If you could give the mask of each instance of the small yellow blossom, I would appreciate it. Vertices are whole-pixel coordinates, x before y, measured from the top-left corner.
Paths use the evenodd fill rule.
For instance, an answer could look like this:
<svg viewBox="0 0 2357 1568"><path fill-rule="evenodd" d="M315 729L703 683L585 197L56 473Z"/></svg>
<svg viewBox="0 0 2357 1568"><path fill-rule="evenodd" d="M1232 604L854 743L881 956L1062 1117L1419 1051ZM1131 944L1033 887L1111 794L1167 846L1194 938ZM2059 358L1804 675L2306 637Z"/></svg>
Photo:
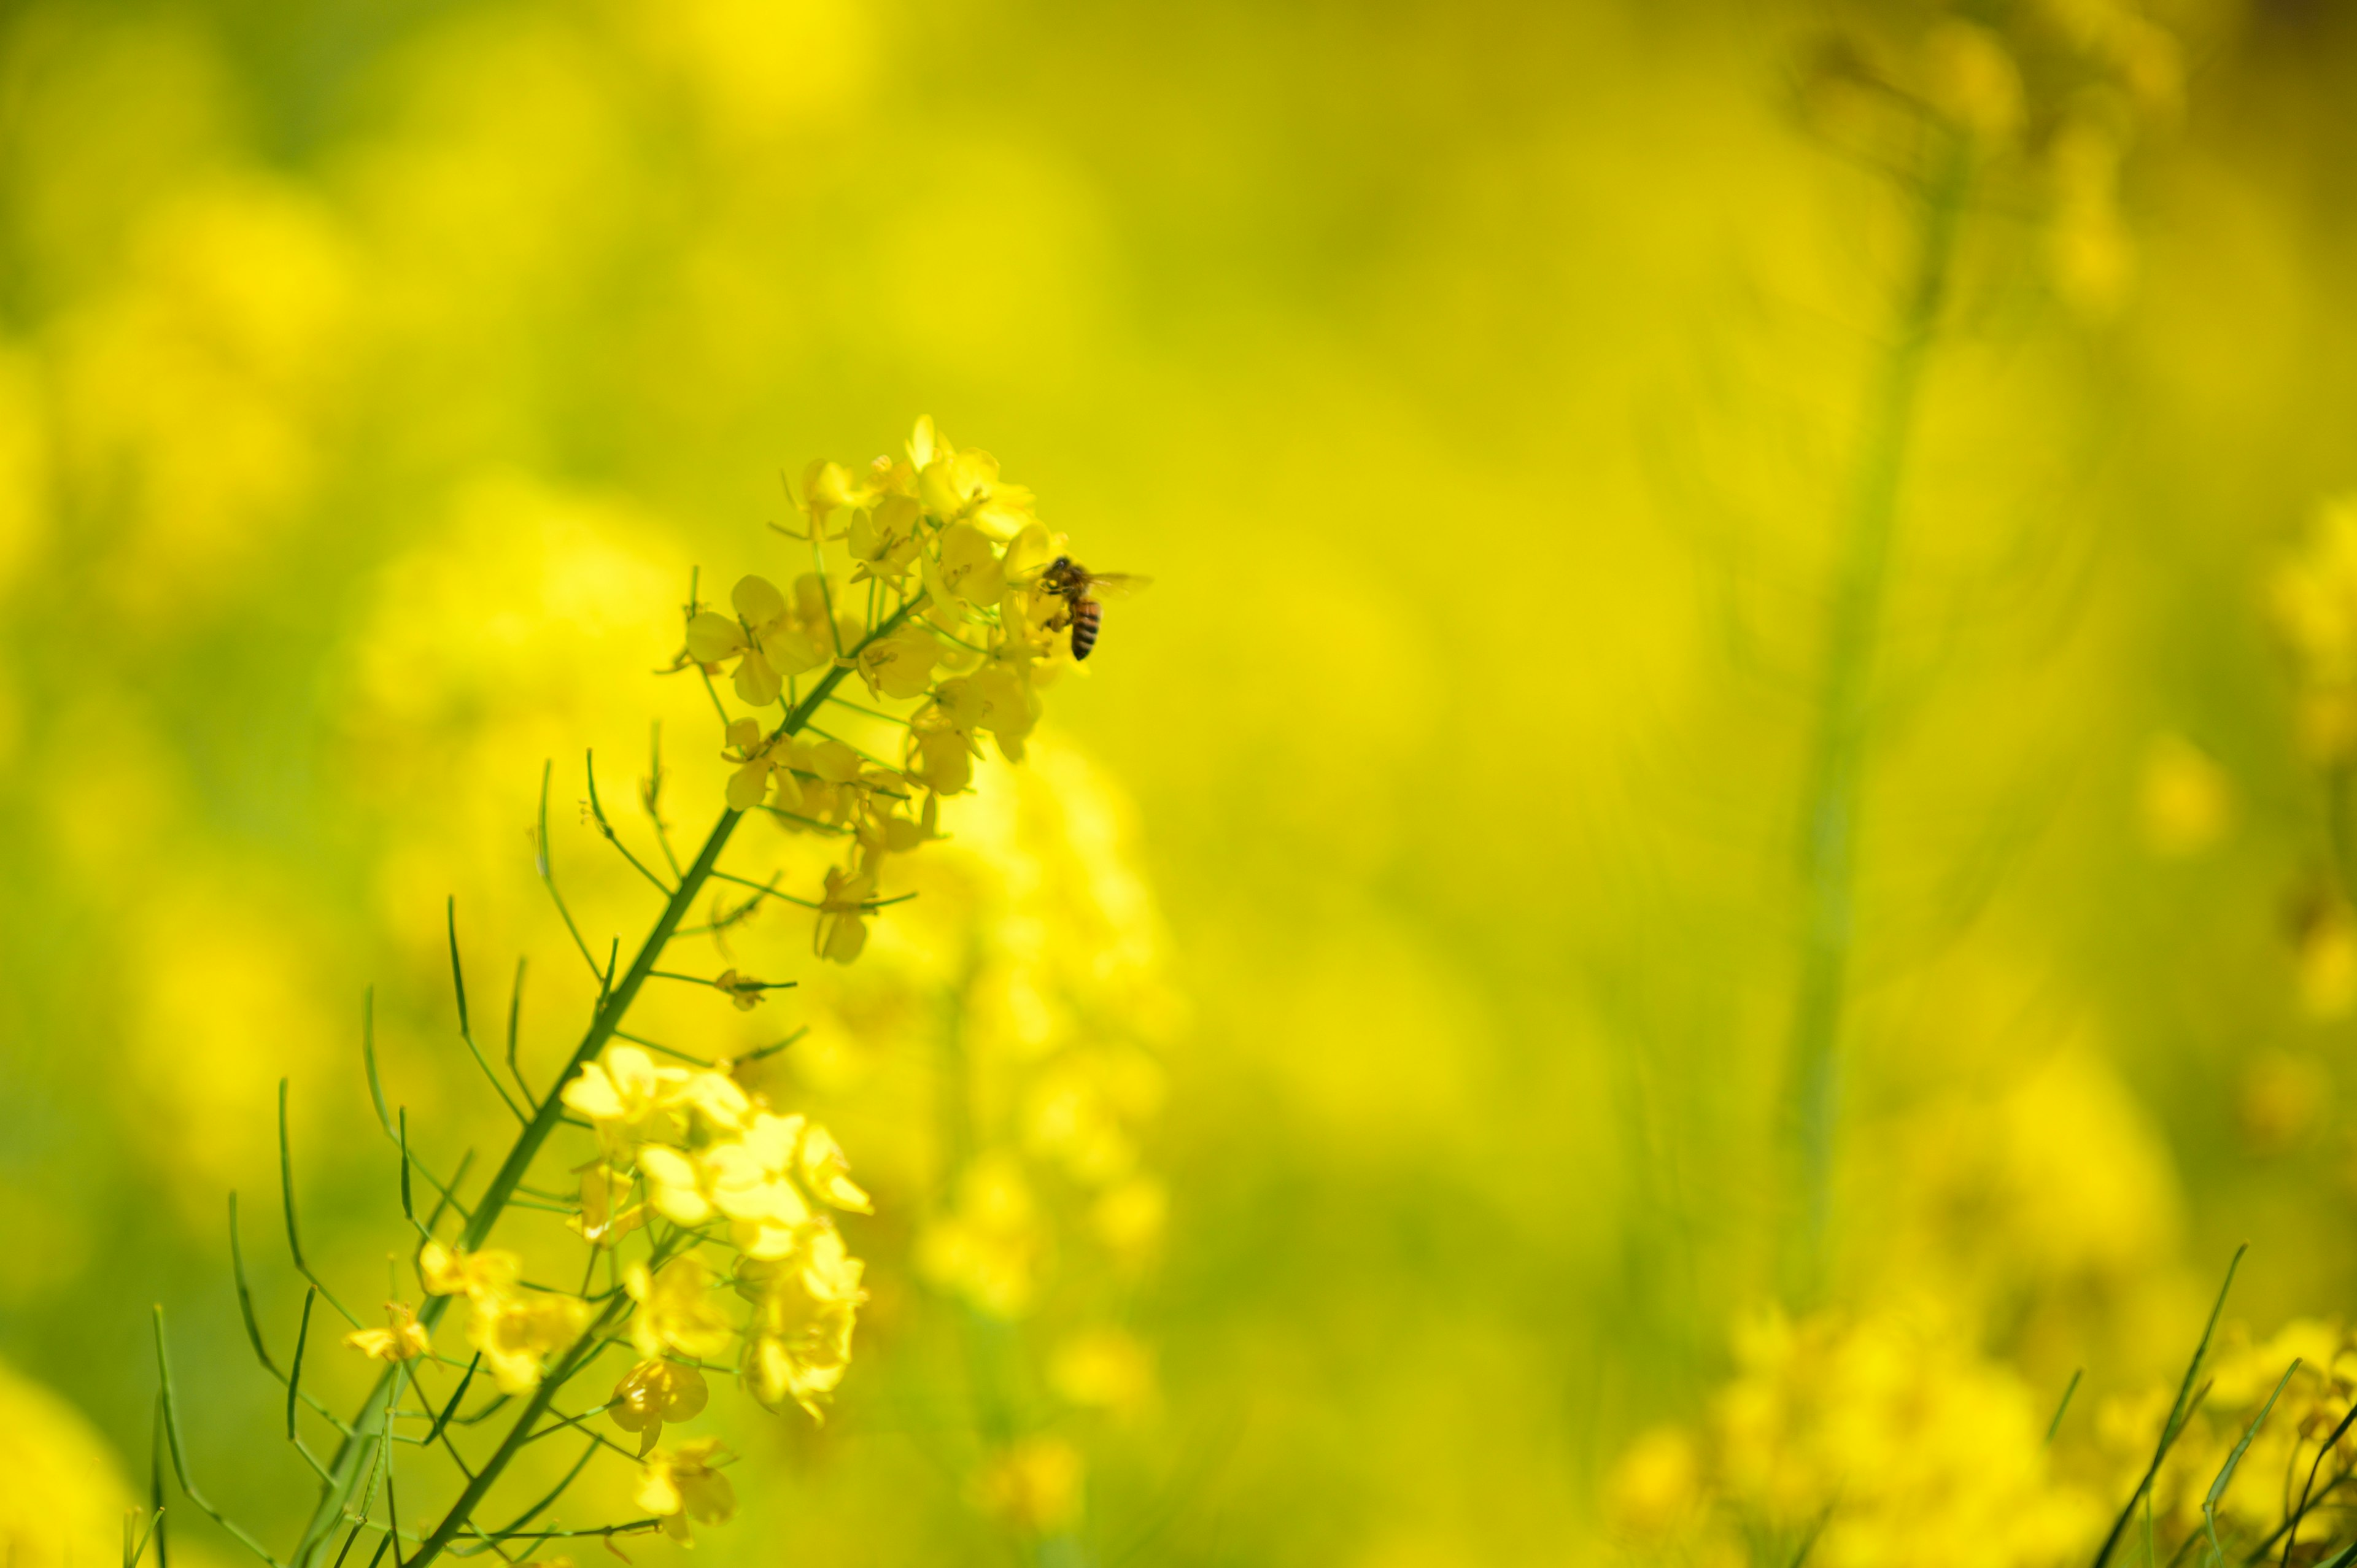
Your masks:
<svg viewBox="0 0 2357 1568"><path fill-rule="evenodd" d="M909 623L888 636L868 643L857 655L857 670L872 693L896 700L919 697L931 688L934 670L941 658L942 644L920 626Z"/></svg>
<svg viewBox="0 0 2357 1568"><path fill-rule="evenodd" d="M579 1211L568 1220L568 1226L594 1246L612 1246L621 1236L645 1223L644 1205L622 1206L634 1182L630 1173L612 1170L601 1157L580 1170Z"/></svg>
<svg viewBox="0 0 2357 1568"><path fill-rule="evenodd" d="M650 1206L655 1212L679 1225L693 1227L704 1224L714 1217L715 1208L705 1188L706 1165L692 1155L668 1145L649 1144L637 1152L637 1169L648 1183Z"/></svg>
<svg viewBox="0 0 2357 1568"><path fill-rule="evenodd" d="M708 610L691 618L685 631L689 656L704 665L717 665L733 658L738 660L732 679L739 699L758 708L775 703L782 691L783 678L816 667L831 656L831 650L823 651L798 623L782 593L766 578L750 575L739 580L730 596L737 615L734 619Z"/></svg>
<svg viewBox="0 0 2357 1568"><path fill-rule="evenodd" d="M699 1369L660 1358L640 1361L617 1383L608 1412L618 1428L641 1435L640 1455L657 1446L664 1423L690 1420L705 1409L709 1391Z"/></svg>
<svg viewBox="0 0 2357 1568"><path fill-rule="evenodd" d="M682 1069L661 1068L642 1047L619 1043L607 1046L599 1059L587 1064L560 1093L564 1105L594 1122L602 1144L611 1152L625 1152L659 1128L684 1075Z"/></svg>
<svg viewBox="0 0 2357 1568"><path fill-rule="evenodd" d="M882 495L872 509L856 513L845 532L845 543L854 563L852 583L873 579L899 585L917 561L923 543L918 531L923 514L920 505L913 497L899 494Z"/></svg>
<svg viewBox="0 0 2357 1568"><path fill-rule="evenodd" d="M857 1308L865 1300L862 1262L850 1256L834 1225L822 1219L800 1231L802 1246L791 1256L746 1263L740 1288L754 1294L755 1316L744 1347L743 1372L748 1390L767 1408L779 1409L790 1401L799 1404L815 1420L822 1419L822 1404L839 1383L848 1365Z"/></svg>
<svg viewBox="0 0 2357 1568"><path fill-rule="evenodd" d="M826 530L829 518L838 510L862 510L873 505L877 498L877 475L857 476L842 465L826 459L815 459L806 467L797 507L808 523L807 532L799 536L823 541L831 536Z"/></svg>
<svg viewBox="0 0 2357 1568"><path fill-rule="evenodd" d="M647 1455L633 1500L641 1510L662 1520L663 1533L683 1543L693 1543L689 1521L708 1524L726 1523L735 1514L737 1500L727 1477L714 1466L722 1449L717 1440L706 1438L685 1443L676 1450L656 1449Z"/></svg>
<svg viewBox="0 0 2357 1568"><path fill-rule="evenodd" d="M736 752L737 769L731 775L725 789L730 809L742 812L760 807L775 789L779 809L792 810L801 804L801 794L793 777L791 743L766 734L759 723L748 717L731 721L725 736L728 747Z"/></svg>
<svg viewBox="0 0 2357 1568"><path fill-rule="evenodd" d="M1153 1403L1157 1385L1152 1354L1132 1336L1114 1327L1086 1331L1065 1341L1048 1364L1049 1382L1060 1397L1076 1406L1104 1410L1122 1416L1135 1413Z"/></svg>
<svg viewBox="0 0 2357 1568"><path fill-rule="evenodd" d="M813 1122L803 1122L795 1155L802 1181L809 1191L835 1208L865 1214L873 1212L870 1200L865 1191L849 1179L847 1159L826 1129ZM799 1117L786 1120L801 1122Z"/></svg>
<svg viewBox="0 0 2357 1568"><path fill-rule="evenodd" d="M735 1326L714 1295L715 1280L709 1268L694 1255L671 1258L651 1276L644 1263L632 1264L625 1277L626 1289L639 1305L631 1323L632 1343L644 1359L670 1354L696 1361L724 1355L736 1339Z"/></svg>
<svg viewBox="0 0 2357 1568"><path fill-rule="evenodd" d="M741 1251L753 1259L784 1258L803 1244L801 1232L814 1219L812 1198L843 1210L870 1212L867 1196L849 1179L844 1156L828 1133L798 1115L780 1117L763 1112L755 1115L739 1139L711 1146L700 1158L700 1176L713 1206L735 1221L731 1235Z"/></svg>
<svg viewBox="0 0 2357 1568"><path fill-rule="evenodd" d="M417 1265L422 1284L429 1294L439 1295L464 1294L475 1300L504 1292L521 1277L522 1260L512 1251L492 1249L470 1253L448 1248L437 1240L427 1240L420 1250Z"/></svg>
<svg viewBox="0 0 2357 1568"><path fill-rule="evenodd" d="M344 1336L344 1343L370 1358L388 1362L407 1361L426 1354L431 1350L430 1332L418 1321L413 1308L401 1302L387 1302L387 1327L357 1329Z"/></svg>
<svg viewBox="0 0 2357 1568"><path fill-rule="evenodd" d="M741 1085L727 1071L711 1067L673 1069L678 1074L670 1101L674 1108L691 1112L707 1133L734 1133L752 1112L752 1101Z"/></svg>
<svg viewBox="0 0 2357 1568"><path fill-rule="evenodd" d="M1004 567L990 538L981 529L962 522L945 529L940 538L938 558L927 556L921 568L925 585L935 606L946 607L957 602L978 611L996 607L1008 588Z"/></svg>
<svg viewBox="0 0 2357 1568"><path fill-rule="evenodd" d="M873 877L830 866L826 872L813 940L814 951L823 958L840 963L850 963L858 957L866 943L865 905L875 896Z"/></svg>
<svg viewBox="0 0 2357 1568"><path fill-rule="evenodd" d="M990 537L1010 540L1032 522L1032 494L1028 489L1002 482L996 459L982 449L959 450L937 432L929 416L920 420L909 448L917 472L917 494L926 511L945 523L970 521Z"/></svg>
<svg viewBox="0 0 2357 1568"><path fill-rule="evenodd" d="M1039 1435L1020 1440L997 1455L981 1476L975 1488L976 1500L985 1511L1011 1528L1028 1535L1048 1535L1069 1530L1078 1522L1082 1509L1085 1466L1081 1455L1071 1444L1053 1436Z"/></svg>
<svg viewBox="0 0 2357 1568"><path fill-rule="evenodd" d="M469 1344L482 1354L501 1392L519 1395L538 1387L548 1358L571 1348L587 1329L591 1314L588 1305L573 1296L530 1290L471 1297L468 1337Z"/></svg>
<svg viewBox="0 0 2357 1568"><path fill-rule="evenodd" d="M973 775L974 745L971 727L961 729L955 726L954 715L938 703L920 712L912 723L908 741L909 757L904 766L908 778L938 796L961 793L969 787Z"/></svg>

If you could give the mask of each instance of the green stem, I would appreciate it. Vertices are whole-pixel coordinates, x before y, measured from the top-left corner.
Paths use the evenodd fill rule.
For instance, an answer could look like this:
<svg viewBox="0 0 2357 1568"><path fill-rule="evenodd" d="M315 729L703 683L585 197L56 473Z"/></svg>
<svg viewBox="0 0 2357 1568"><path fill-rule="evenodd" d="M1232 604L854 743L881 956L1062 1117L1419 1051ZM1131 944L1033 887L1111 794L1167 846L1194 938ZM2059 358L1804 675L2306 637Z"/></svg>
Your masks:
<svg viewBox="0 0 2357 1568"><path fill-rule="evenodd" d="M714 872L743 813L726 809L619 983L610 986L586 1034L492 1177L457 1241L460 1250L478 1250L487 1240L547 1139L565 1114L559 1090L611 1040L694 901ZM364 1474L367 1445L359 1434L373 1431L394 1395L399 1368L390 1365L369 1392L334 1458L322 1494L290 1562L290 1568L313 1568ZM778 733L797 734L849 672L848 664L837 664L787 714ZM464 1524L479 1491L470 1486L467 1509L454 1509L442 1529L404 1566L421 1568L440 1551L447 1533ZM434 1296L426 1299L419 1318L430 1330L437 1324L455 1297ZM860 644L889 634L913 613L920 599L902 607ZM496 1474L496 1466L479 1477L484 1487Z"/></svg>
<svg viewBox="0 0 2357 1568"><path fill-rule="evenodd" d="M1824 1285L1831 1206L1832 1152L1839 1105L1841 1026L1855 934L1856 865L1867 736L1871 717L1873 663L1885 596L1905 459L1928 353L1947 293L1970 163L1970 145L1955 137L1924 199L1923 240L1911 285L1900 302L1896 331L1875 376L1867 402L1827 619L1800 849L1803 914L1798 987L1789 1058L1786 1115L1792 1216L1784 1264L1788 1294L1798 1302L1813 1298Z"/></svg>

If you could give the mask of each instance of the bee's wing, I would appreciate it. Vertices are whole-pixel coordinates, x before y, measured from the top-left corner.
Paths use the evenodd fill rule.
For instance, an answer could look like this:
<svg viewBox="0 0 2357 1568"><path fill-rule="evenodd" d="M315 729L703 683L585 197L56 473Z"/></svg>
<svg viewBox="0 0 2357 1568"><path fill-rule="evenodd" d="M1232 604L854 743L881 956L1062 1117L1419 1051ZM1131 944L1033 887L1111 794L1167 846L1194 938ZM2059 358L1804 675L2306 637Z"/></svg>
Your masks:
<svg viewBox="0 0 2357 1568"><path fill-rule="evenodd" d="M1113 573L1109 574L1092 574L1090 580L1090 592L1101 597L1119 597L1132 596L1145 590L1152 585L1152 577L1128 574Z"/></svg>

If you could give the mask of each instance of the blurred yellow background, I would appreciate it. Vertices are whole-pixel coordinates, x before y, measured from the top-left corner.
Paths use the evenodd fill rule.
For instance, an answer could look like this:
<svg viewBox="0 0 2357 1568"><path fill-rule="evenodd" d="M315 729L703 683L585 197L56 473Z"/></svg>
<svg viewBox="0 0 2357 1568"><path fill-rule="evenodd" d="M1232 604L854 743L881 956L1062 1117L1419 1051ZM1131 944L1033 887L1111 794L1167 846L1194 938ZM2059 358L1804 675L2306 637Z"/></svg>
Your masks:
<svg viewBox="0 0 2357 1568"><path fill-rule="evenodd" d="M221 1205L237 1187L273 1334L292 1334L275 1213L274 1085L288 1075L313 1251L355 1283L400 1242L357 1057L363 987L403 1100L455 1150L487 1116L451 1037L442 922L452 894L486 1015L528 951L525 1036L549 1060L589 1002L533 878L528 834L543 758L556 758L553 847L602 929L629 892L573 808L584 746L624 800L662 719L694 823L718 787L692 688L662 681L688 581L792 568L778 472L897 448L919 413L996 454L1094 565L1153 574L1049 719L1060 753L1109 782L1173 996L1155 1161L1171 1194L1167 1247L1129 1310L1159 1358L1159 1405L1090 1475L1091 1560L1406 1565L1584 1559L1601 1473L1633 1432L1689 1412L1727 1365L1729 1325L1773 1286L1773 1142L1799 932L1793 855L1835 517L1873 353L1908 263L1906 202L1795 106L1819 9L1800 4L1206 5L1141 9L811 0L293 5L31 3L0 16L0 1359L72 1404L144 1478L153 1387L147 1305L171 1312L196 1462L217 1500L284 1536L309 1498L236 1322ZM2019 189L1981 193L1907 474L1875 701L1835 1219L1835 1297L1932 1302L2040 1388L2126 1386L2180 1359L2232 1244L2255 1241L2235 1309L2259 1326L2341 1307L2357 1280L2357 1148L2344 1130L2357 959L2266 596L2319 504L2356 484L2357 16L2317 0L2215 0L2184 11L2186 113L2139 139L2121 196L2134 275L2092 309L2047 287L2041 220ZM952 1388L891 1369L889 1215L868 1230L881 1327L826 1429L760 1415L730 1427L764 1478L705 1561L997 1561L935 1438L965 1420ZM863 1165L859 1071L815 1054L787 1069Z"/></svg>

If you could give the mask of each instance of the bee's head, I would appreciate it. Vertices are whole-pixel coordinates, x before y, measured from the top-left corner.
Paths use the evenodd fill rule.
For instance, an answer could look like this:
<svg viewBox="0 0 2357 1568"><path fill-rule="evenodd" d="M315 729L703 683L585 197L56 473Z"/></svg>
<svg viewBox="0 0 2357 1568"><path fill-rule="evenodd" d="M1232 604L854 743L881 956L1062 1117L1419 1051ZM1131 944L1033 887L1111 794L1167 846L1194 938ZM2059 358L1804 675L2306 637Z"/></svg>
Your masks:
<svg viewBox="0 0 2357 1568"><path fill-rule="evenodd" d="M1071 558L1067 555L1059 555L1050 565L1050 571L1059 572L1068 570L1071 564Z"/></svg>

